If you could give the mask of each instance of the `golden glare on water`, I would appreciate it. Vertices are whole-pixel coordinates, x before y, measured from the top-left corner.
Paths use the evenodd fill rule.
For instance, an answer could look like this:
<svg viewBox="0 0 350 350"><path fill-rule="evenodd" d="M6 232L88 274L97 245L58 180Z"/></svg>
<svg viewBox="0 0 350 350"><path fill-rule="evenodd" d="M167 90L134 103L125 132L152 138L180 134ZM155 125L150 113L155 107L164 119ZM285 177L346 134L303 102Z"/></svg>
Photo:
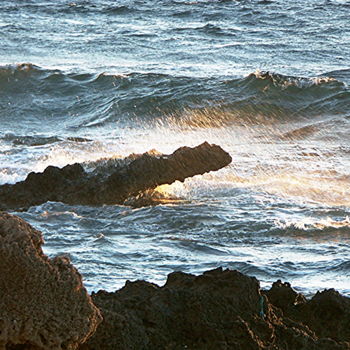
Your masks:
<svg viewBox="0 0 350 350"><path fill-rule="evenodd" d="M349 182L347 181L332 179L324 179L321 177L311 177L306 175L296 174L275 174L256 176L246 179L239 178L232 176L232 181L240 187L253 187L281 197L302 201L321 203L331 206L350 206L350 193Z"/></svg>
<svg viewBox="0 0 350 350"><path fill-rule="evenodd" d="M185 184L179 183L158 187L156 192L164 198L173 199L177 197L185 199L196 188L207 187L248 188L254 191L264 192L299 202L312 202L332 206L350 206L350 178L346 175L346 165L350 163L347 156L337 152L337 148L325 136L326 132L317 121L312 125L305 125L301 123L287 127L282 123L261 121L256 115L244 125L240 123L237 115L213 109L207 109L193 112L185 111L184 118L171 121L171 127L164 125L159 125L157 129L153 131L151 139L144 139L150 144L159 143L159 140L167 139L167 144L172 149L184 145L194 145L204 141L218 144L231 154L233 161L231 165L217 172L194 177L186 180ZM230 127L224 125L230 122Z"/></svg>
<svg viewBox="0 0 350 350"><path fill-rule="evenodd" d="M184 184L179 182L169 185L158 186L155 190L155 196L164 200L168 199L170 202L176 199L186 199L190 192L194 192L194 187L201 188L206 181L206 187L239 188L245 188L257 192L263 192L275 195L283 198L300 202L310 202L322 204L330 206L341 206L350 207L350 191L349 182L344 180L328 179L323 179L319 177L313 178L305 175L295 174L280 174L258 175L244 178L234 174L232 171L223 171L218 174L208 174L201 176L197 176L192 179L186 180Z"/></svg>
<svg viewBox="0 0 350 350"><path fill-rule="evenodd" d="M167 121L159 120L151 127L144 123L133 129L124 137L115 138L112 129L110 140L102 142L94 141L81 143L63 142L51 146L49 153L39 159L30 167L36 171L42 171L49 165L63 166L68 163L81 162L92 162L105 157L124 157L132 153L154 152L169 153L182 146L195 146L205 141L219 145L231 155L233 160L231 165L219 171L188 179L183 183L177 182L171 185L158 186L150 195L158 203L170 203L189 200L201 193L205 195L211 189L226 189L245 188L255 192L263 192L294 201L319 203L331 206L341 206L350 207L350 179L347 173L350 162L346 153L339 152L339 146L327 138L327 129L316 120L312 125L300 121L293 124L280 121L278 115L268 117L246 111L227 111L223 108L212 108L184 110L181 116L171 116ZM130 142L130 139L137 139L137 142Z"/></svg>

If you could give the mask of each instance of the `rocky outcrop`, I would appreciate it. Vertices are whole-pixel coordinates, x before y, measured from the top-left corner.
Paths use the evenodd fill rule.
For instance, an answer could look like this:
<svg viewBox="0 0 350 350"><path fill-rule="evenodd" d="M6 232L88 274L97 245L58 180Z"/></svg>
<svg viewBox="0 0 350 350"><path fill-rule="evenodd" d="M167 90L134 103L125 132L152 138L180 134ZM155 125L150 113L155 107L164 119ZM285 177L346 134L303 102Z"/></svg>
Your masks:
<svg viewBox="0 0 350 350"><path fill-rule="evenodd" d="M265 293L271 302L283 311L284 316L306 325L316 333L318 337L325 338L330 338L338 342L348 342L350 347L350 298L343 296L333 289L325 290L321 292L317 292L310 300L308 300L292 288L289 283L284 283L278 281L273 284L271 289Z"/></svg>
<svg viewBox="0 0 350 350"><path fill-rule="evenodd" d="M41 233L33 228L23 220L0 211L0 349L20 349L43 350L76 349L79 344L87 340L101 321L100 311L94 306L82 283L81 276L71 264L67 258L61 257L50 259L43 253L41 247L43 240Z"/></svg>
<svg viewBox="0 0 350 350"><path fill-rule="evenodd" d="M319 336L333 339L337 341L345 341L350 342L350 298L341 295L333 289L329 289L321 292L317 292L314 297L299 309L299 314L297 319L307 325L316 332Z"/></svg>
<svg viewBox="0 0 350 350"><path fill-rule="evenodd" d="M344 323L342 342L328 338L329 334L319 333L318 328L285 315L282 309L272 304L267 295L260 290L258 280L244 275L236 271L216 269L199 276L177 272L170 274L164 287L142 281L127 282L124 288L114 293L100 291L92 295L92 299L102 312L104 320L93 336L79 350L140 349L146 350L167 349L218 350L222 349L247 350L345 350L350 348ZM284 294L287 298L288 304L298 305L291 302L291 295L295 293L295 298L301 303L307 300L294 291ZM322 315L317 315L318 321L322 323ZM338 310L332 308L334 318Z"/></svg>
<svg viewBox="0 0 350 350"><path fill-rule="evenodd" d="M281 309L285 312L288 310L292 311L296 307L301 304L306 303L306 299L301 293L297 293L291 286L289 282L283 282L280 280L274 282L272 286L269 290L264 293L268 298L271 303L275 306Z"/></svg>
<svg viewBox="0 0 350 350"><path fill-rule="evenodd" d="M178 350L182 349L203 350L350 350L350 299L331 289L319 292L310 301L292 288L289 283L275 282L270 290L261 290L257 279L232 270L215 269L197 276L180 272L171 273L163 287L143 281L129 282L121 289L113 293L100 291L89 296L83 286L80 275L67 258L61 257L50 259L42 253L41 246L43 242L41 233L19 218L0 211L0 350L164 350Z"/></svg>
<svg viewBox="0 0 350 350"><path fill-rule="evenodd" d="M188 177L217 170L229 164L232 160L231 156L220 147L216 145L211 145L206 142L194 148L184 147L178 149L170 155L165 155L154 152L150 152L139 155L132 155L122 161L110 161L100 162L94 171L88 172L78 163L60 168L52 166L47 167L43 173L30 173L25 180L12 185L8 184L0 186L0 209L5 210L15 209L20 210L49 201L58 201L70 204L96 205L109 204L121 204L128 198L163 184L170 184L177 180L183 181Z"/></svg>

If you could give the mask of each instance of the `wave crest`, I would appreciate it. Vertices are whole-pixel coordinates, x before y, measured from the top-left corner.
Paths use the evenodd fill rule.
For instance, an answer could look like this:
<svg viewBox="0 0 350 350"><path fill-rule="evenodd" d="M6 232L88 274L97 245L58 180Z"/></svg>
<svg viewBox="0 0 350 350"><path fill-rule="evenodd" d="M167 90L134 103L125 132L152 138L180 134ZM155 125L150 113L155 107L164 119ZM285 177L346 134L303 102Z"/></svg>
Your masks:
<svg viewBox="0 0 350 350"><path fill-rule="evenodd" d="M348 215L344 219L340 220L335 220L330 217L321 219L313 218L305 218L301 220L296 220L284 221L276 220L275 223L278 228L285 230L289 230L314 231L322 231L332 229L346 229L348 232L350 228L350 219Z"/></svg>
<svg viewBox="0 0 350 350"><path fill-rule="evenodd" d="M64 121L69 128L91 128L118 123L135 124L135 120L151 124L166 120L193 127L219 127L237 122L241 124L262 123L268 124L276 121L297 119L298 117L309 118L315 116L348 113L350 92L349 88L340 79L340 75L336 78L320 76L312 78L286 76L275 73L257 71L246 76L227 80L223 78L200 78L152 73L132 72L121 74L74 72L66 72L56 69L46 69L31 63L22 63L15 65L0 66L0 89L4 94L4 119L9 118L9 126L18 113L18 120L23 121L27 118L38 123Z"/></svg>
<svg viewBox="0 0 350 350"><path fill-rule="evenodd" d="M248 81L250 82L252 78L256 78L258 82L265 82L265 89L269 86L273 86L284 90L292 88L304 89L308 89L313 87L322 85L325 86L327 85L334 88L339 87L343 87L346 85L344 83L332 77L324 76L310 77L312 78L304 77L285 76L281 74L273 73L266 71L262 71L258 70L248 75Z"/></svg>

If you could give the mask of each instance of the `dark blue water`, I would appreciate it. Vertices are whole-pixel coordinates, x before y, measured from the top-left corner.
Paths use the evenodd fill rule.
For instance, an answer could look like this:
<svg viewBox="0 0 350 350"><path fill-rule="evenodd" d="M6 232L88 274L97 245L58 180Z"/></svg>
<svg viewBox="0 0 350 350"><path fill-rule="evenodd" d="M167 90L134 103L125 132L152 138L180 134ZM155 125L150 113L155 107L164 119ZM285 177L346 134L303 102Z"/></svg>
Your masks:
<svg viewBox="0 0 350 350"><path fill-rule="evenodd" d="M45 233L45 250L50 255L67 254L82 273L89 290L105 289L113 290L129 279L140 278L162 283L170 271L179 270L197 273L218 266L230 267L258 277L264 285L279 278L289 281L301 291L311 293L318 289L333 287L346 294L350 294L350 87L350 0L314 1L219 1L64 1L18 0L0 2L0 183L13 183L23 179L31 171L42 171L48 164L61 166L78 161L88 164L102 157L122 157L134 152L144 152L153 148L168 153L183 145L193 146L205 141L219 144L232 155L233 163L225 169L168 186L160 186L154 196L163 197L162 205L134 209L128 206L87 207L48 203L18 214Z"/></svg>

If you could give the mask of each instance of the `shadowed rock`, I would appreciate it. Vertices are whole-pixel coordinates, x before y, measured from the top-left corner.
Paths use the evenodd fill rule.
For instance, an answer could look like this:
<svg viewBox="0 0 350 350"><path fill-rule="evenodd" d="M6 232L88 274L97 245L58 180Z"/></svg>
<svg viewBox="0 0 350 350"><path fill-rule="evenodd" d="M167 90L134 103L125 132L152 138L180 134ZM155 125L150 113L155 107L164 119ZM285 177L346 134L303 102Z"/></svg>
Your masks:
<svg viewBox="0 0 350 350"><path fill-rule="evenodd" d="M159 350L163 349L172 350L232 350L350 350L350 345L320 336L304 324L284 316L280 310L270 303L267 297L262 294L258 280L244 275L236 271L216 269L199 276L178 272L169 274L166 284L162 287L143 281L129 282L120 290L113 293L102 291L92 294L92 299L102 312L104 319L94 335L86 343L81 346L79 350L127 350ZM291 294L286 293L289 304Z"/></svg>
<svg viewBox="0 0 350 350"><path fill-rule="evenodd" d="M301 294L294 291L288 283L284 283L278 281L273 284L271 289L265 293L271 303L280 308L283 312L284 316L306 325L320 337L325 338L330 338L337 342L344 341L349 342L350 349L350 298L341 295L333 289L328 289L321 292L317 292L310 300L306 300Z"/></svg>
<svg viewBox="0 0 350 350"><path fill-rule="evenodd" d="M307 325L318 334L323 337L331 338L337 341L345 341L349 342L349 349L350 347L350 298L343 296L338 292L333 289L329 289L321 292L317 292L310 301L309 301L300 308L298 317L303 323Z"/></svg>
<svg viewBox="0 0 350 350"><path fill-rule="evenodd" d="M139 155L131 155L123 161L106 161L104 165L100 165L92 172L85 171L82 165L77 163L60 168L52 166L47 167L43 173L30 173L24 181L11 185L7 184L0 187L0 209L6 210L13 209L23 209L49 201L58 201L70 204L97 205L108 204L121 204L128 198L163 184L170 184L177 180L182 182L188 177L217 170L229 164L232 160L231 156L220 147L216 145L211 145L206 142L194 148L186 147L179 148L173 153L169 155L146 153Z"/></svg>
<svg viewBox="0 0 350 350"><path fill-rule="evenodd" d="M58 257L51 260L41 251L42 238L41 233L19 218L0 212L0 350L156 350L232 350L350 350L350 298L341 295L332 289L317 293L311 300L307 300L287 283L276 281L269 291L262 291L256 278L247 276L237 271L216 269L197 276L180 272L171 273L163 287L143 281L129 282L121 289L113 293L100 291L89 297L82 285L80 275L66 258Z"/></svg>
<svg viewBox="0 0 350 350"><path fill-rule="evenodd" d="M306 302L305 298L302 294L298 293L291 287L290 283L286 282L281 282L283 281L279 280L274 282L270 290L266 291L265 294L268 298L271 303L284 311L291 310L296 307Z"/></svg>
<svg viewBox="0 0 350 350"><path fill-rule="evenodd" d="M67 258L59 257L50 259L42 253L41 246L43 242L41 233L33 228L23 220L0 211L0 349L28 349L33 350L58 349L75 349L91 335L101 321L100 313L94 305L82 284L81 276L71 264Z"/></svg>

